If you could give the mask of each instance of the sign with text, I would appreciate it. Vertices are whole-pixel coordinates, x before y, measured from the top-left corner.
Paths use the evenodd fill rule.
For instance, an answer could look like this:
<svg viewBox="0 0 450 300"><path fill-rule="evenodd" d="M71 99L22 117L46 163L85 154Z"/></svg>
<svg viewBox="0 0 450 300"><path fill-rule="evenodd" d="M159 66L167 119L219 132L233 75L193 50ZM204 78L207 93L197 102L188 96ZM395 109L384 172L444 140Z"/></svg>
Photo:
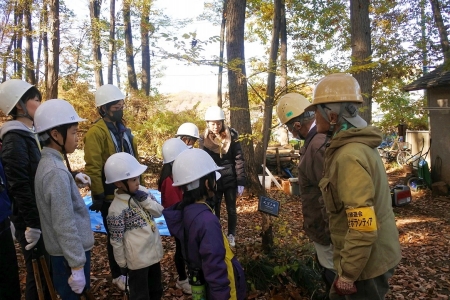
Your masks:
<svg viewBox="0 0 450 300"><path fill-rule="evenodd" d="M276 200L264 196L260 196L258 204L258 211L259 211L278 217L279 215L280 202Z"/></svg>

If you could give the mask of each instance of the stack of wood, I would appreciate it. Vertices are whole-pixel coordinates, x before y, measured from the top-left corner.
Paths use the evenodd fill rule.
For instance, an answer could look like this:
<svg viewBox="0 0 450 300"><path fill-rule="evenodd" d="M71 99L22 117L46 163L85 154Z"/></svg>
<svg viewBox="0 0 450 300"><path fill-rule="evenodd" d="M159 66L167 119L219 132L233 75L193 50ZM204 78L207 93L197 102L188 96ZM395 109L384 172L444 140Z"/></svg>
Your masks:
<svg viewBox="0 0 450 300"><path fill-rule="evenodd" d="M300 156L298 150L294 150L289 144L285 146L268 146L266 153L266 164L269 169L273 170L275 174L281 174L281 170L287 168L291 168L293 164L296 165L298 164L298 160Z"/></svg>

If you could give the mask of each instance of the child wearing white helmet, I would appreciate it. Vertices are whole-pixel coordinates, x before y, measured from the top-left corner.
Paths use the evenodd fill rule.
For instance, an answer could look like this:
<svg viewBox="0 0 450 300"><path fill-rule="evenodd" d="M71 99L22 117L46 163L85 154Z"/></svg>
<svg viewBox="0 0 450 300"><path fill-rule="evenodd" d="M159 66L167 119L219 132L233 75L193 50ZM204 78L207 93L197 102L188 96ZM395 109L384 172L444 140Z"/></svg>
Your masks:
<svg viewBox="0 0 450 300"><path fill-rule="evenodd" d="M172 164L176 157L182 152L188 149L188 147L180 138L171 138L164 142L162 147L163 165L158 182L158 189L161 193L161 202L164 208L167 208L177 203L182 200L182 192L181 188L173 185ZM185 294L192 294L191 287L189 284L187 276L185 262L181 250L181 242L175 236L175 242L176 248L174 256L174 261L178 276L176 287L182 289Z"/></svg>
<svg viewBox="0 0 450 300"><path fill-rule="evenodd" d="M199 138L199 132L198 128L195 124L187 122L188 123L184 123L178 128L176 136L177 137L183 141L189 148L192 148L196 142Z"/></svg>
<svg viewBox="0 0 450 300"><path fill-rule="evenodd" d="M205 286L205 292L204 299L235 299L240 300L245 298L246 290L246 284L243 269L232 252L226 236L224 235L219 221L208 204L208 199L213 197L217 187L217 180L221 177L219 172L222 168L217 166L213 160L203 149L189 149L180 153L176 158L173 164L173 185L179 187L183 190L183 201L162 211L171 234L181 241L182 252L187 263L191 285L194 280L198 280L200 284Z"/></svg>
<svg viewBox="0 0 450 300"><path fill-rule="evenodd" d="M78 122L86 120L80 118L70 103L64 100L52 99L45 102L37 108L34 119L36 131L43 142L42 156L36 172L35 183L36 198L45 246L50 256L53 275L53 285L62 299L79 299L81 293L90 288L90 262L91 250L94 245L94 237L91 229L89 213L81 196L76 183L70 170L70 166L66 154L74 152L78 145ZM67 167L64 163L63 155L66 159Z"/></svg>
<svg viewBox="0 0 450 300"><path fill-rule="evenodd" d="M41 156L39 143L33 127L33 120L36 110L41 103L42 97L40 91L34 86L20 79L11 79L0 84L0 108L5 115L12 116L12 120L5 122L0 130L0 137L2 141L1 158L6 178L8 194L12 205L12 214L10 218L15 228L15 236L21 247L26 267L26 280L25 299L38 299L38 294L32 264L32 255L39 257L43 255L48 261L48 257L41 235L41 228L34 187L34 180L37 167ZM19 283L18 275L10 274L1 280L10 291L15 290ZM16 257L15 248L14 251L5 252L4 256L10 266ZM49 291L44 284L44 296L50 297ZM4 223L4 228L9 228L9 218ZM42 272L40 278L44 278ZM1 287L0 294L3 294ZM18 293L20 294L20 287Z"/></svg>
<svg viewBox="0 0 450 300"><path fill-rule="evenodd" d="M223 110L218 106L211 106L206 110L205 119L207 127L200 142L200 148L206 151L213 159L217 165L224 168L220 171L222 178L218 182L218 187L216 193L216 204L214 208L216 216L220 219L221 202L224 197L228 218L228 231L227 235L230 245L234 248L235 242L237 220L236 201L238 196L242 196L246 182L246 177L244 165L244 159L242 149L237 131L229 127L225 123L225 116Z"/></svg>
<svg viewBox="0 0 450 300"><path fill-rule="evenodd" d="M161 270L160 261L163 256L163 249L160 235L154 219L161 216L163 208L152 195L148 193L146 188L140 185L140 175L148 168L141 164L130 154L122 152L111 155L105 163L105 171L106 183L115 185L115 197L109 209L107 220L110 232L110 240L114 253L114 257L124 276L128 276L130 291L130 299L145 300L161 299L162 295Z"/></svg>
<svg viewBox="0 0 450 300"><path fill-rule="evenodd" d="M93 204L88 208L92 211L100 212L102 216L104 225L108 236L106 245L110 270L112 278L112 283L117 286L120 290L125 290L125 284L126 278L121 274L121 270L114 259L113 250L110 242L110 234L106 219L108 211L114 197L115 186L112 184L105 184L104 166L106 161L112 154L120 152L126 152L137 158L139 157L137 149L137 142L130 129L125 126L123 119L125 96L119 88L111 84L105 84L97 89L95 93L95 105L101 118L95 122L86 134L84 138L85 168L86 174L92 179L91 192Z"/></svg>

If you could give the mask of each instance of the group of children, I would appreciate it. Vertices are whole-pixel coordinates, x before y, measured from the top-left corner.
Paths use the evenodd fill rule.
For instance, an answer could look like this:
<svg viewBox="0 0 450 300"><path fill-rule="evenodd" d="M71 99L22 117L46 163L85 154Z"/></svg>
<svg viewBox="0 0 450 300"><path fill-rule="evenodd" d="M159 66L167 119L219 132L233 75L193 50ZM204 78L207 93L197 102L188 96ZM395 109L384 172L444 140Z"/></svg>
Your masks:
<svg viewBox="0 0 450 300"><path fill-rule="evenodd" d="M16 227L15 236L21 245L27 268L26 299L38 299L32 264L34 258L43 256L51 267L53 286L62 299L79 299L81 294L90 289L90 271L91 253L94 243L89 214L78 188L90 185L93 203L90 209L101 212L108 235L108 254L113 282L122 290L129 288L131 299L161 299L163 292L160 261L163 256L162 242L154 218L164 214L170 231L176 242L175 263L178 274L177 287L190 294L193 273L204 289L205 299L245 299L246 285L243 270L231 251L234 241L236 222L236 196L242 194L245 180L242 153L234 131L225 127L224 120L213 120L216 134L211 135L208 128L205 135L212 149L206 150L191 148L199 137L197 126L186 122L179 129L175 138L167 140L163 146L163 166L158 184L161 193L162 205L140 184L140 178L146 169L137 159L136 141L130 131L122 124L124 95L113 85L101 86L96 93L96 104L101 117L89 130L84 139L85 148L86 174L72 172L67 155L75 151L78 144L78 123L86 120L80 118L70 103L59 99L48 100L41 104L42 96L36 88L23 81L13 79L0 84L0 109L14 118L0 129L0 137L3 143L1 157L6 177L5 187L12 204L11 220ZM220 208L220 201L214 200L215 196L223 194L226 189L234 190L225 195L229 220L228 236L223 235L217 212ZM0 285L0 292L7 299L21 299L15 283L7 286ZM0 236L8 245L2 243L2 253L13 240L3 237L4 229ZM229 176L225 189L222 181ZM3 226L9 229L9 218ZM217 111L223 115L222 109L213 107ZM49 291L45 289L44 294L47 299Z"/></svg>

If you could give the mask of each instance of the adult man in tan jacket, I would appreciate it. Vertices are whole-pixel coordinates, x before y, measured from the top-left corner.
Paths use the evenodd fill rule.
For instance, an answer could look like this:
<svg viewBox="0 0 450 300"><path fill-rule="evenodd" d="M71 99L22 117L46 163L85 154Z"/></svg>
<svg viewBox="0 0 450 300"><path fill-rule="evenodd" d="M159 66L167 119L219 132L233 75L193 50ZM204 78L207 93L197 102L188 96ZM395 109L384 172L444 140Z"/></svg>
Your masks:
<svg viewBox="0 0 450 300"><path fill-rule="evenodd" d="M382 138L380 130L367 124L358 114L356 104L363 102L359 84L351 75L339 73L329 75L321 79L315 87L312 104L305 111L315 111L317 131L327 135L327 139L324 164L324 175L319 184L323 195L326 208L330 216L330 225L331 239L334 246L334 264L338 276L330 292L330 299L337 299L344 294L347 299L375 300L383 299L389 289L388 279L393 275L394 270L401 258L401 254L398 233L392 208L390 190L384 166L376 148L381 142Z"/></svg>
<svg viewBox="0 0 450 300"><path fill-rule="evenodd" d="M305 97L297 93L289 93L280 98L277 107L277 113L281 123L285 125L295 138L302 139L305 141L303 146L300 151L301 157L299 168L299 184L301 192L303 220L303 228L308 237L313 241L316 251L319 263L322 267L322 276L327 287L327 291L329 291L335 277L335 272L333 264L333 247L331 243L328 219L324 205L322 195L318 185L323 176L323 158L325 150L325 134L317 133L315 122L315 114L311 111L306 112L303 110L311 104Z"/></svg>

